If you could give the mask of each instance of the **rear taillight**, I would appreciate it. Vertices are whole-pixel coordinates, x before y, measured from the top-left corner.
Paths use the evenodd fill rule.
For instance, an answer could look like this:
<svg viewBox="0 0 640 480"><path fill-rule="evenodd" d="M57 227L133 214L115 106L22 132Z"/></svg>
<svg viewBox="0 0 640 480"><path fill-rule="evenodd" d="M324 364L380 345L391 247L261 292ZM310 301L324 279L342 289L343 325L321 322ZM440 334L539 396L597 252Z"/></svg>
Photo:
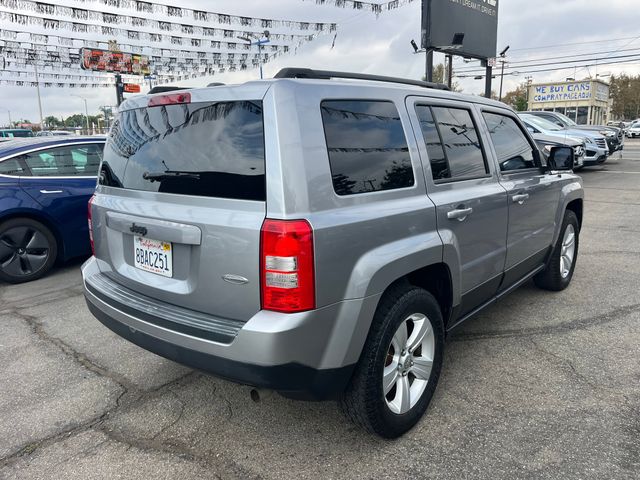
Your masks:
<svg viewBox="0 0 640 480"><path fill-rule="evenodd" d="M165 105L188 104L191 102L191 95L187 91L182 93L176 93L172 94L162 95L155 96L150 99L148 103L148 107L162 106Z"/></svg>
<svg viewBox="0 0 640 480"><path fill-rule="evenodd" d="M261 279L262 309L290 313L315 309L315 287L313 245L313 233L312 228L306 220L296 220L290 221L266 219L262 225L261 234L260 273Z"/></svg>
<svg viewBox="0 0 640 480"><path fill-rule="evenodd" d="M88 203L88 226L90 243L91 247L92 255L95 255L94 242L93 232L92 225L92 204L95 198L95 195L92 195L89 200Z"/></svg>

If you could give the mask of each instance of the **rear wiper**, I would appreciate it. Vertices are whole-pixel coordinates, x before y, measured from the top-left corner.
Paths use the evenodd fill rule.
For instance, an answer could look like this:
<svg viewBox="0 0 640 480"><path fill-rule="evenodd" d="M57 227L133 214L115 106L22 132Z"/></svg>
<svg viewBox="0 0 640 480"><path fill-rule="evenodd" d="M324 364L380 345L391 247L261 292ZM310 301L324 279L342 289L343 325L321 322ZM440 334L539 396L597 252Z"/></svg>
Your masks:
<svg viewBox="0 0 640 480"><path fill-rule="evenodd" d="M196 179L196 180L200 179L200 174L191 172L183 171L176 171L168 170L161 172L144 172L142 176L144 180L149 180L150 182L161 181L167 178L181 177L184 178Z"/></svg>

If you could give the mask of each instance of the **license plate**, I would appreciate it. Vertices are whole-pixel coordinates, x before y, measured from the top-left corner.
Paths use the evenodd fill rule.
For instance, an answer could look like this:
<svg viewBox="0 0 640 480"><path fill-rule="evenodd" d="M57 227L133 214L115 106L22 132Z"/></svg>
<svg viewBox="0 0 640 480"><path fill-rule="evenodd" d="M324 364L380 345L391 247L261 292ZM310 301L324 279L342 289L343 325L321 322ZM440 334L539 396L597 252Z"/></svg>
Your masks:
<svg viewBox="0 0 640 480"><path fill-rule="evenodd" d="M142 270L167 277L173 277L172 266L172 243L135 236L134 239L134 266Z"/></svg>

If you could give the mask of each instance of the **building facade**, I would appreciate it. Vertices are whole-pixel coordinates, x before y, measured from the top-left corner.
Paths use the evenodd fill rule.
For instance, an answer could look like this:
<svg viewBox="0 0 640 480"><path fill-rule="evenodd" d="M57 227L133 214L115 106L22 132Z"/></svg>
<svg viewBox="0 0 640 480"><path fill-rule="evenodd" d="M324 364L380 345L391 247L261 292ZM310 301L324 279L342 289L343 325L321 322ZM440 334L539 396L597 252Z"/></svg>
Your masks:
<svg viewBox="0 0 640 480"><path fill-rule="evenodd" d="M529 85L528 96L528 110L537 110L554 111L564 114L579 124L588 125L596 125L605 124L609 118L610 107L609 94L609 84L600 80L586 80L582 81L571 81Z"/></svg>

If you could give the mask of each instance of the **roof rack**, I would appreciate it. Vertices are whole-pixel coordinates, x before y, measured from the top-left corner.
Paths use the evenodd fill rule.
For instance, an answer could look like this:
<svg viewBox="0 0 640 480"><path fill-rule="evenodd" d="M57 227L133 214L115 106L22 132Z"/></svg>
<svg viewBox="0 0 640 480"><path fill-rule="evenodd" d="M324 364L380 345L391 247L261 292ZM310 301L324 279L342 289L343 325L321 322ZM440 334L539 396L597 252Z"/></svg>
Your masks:
<svg viewBox="0 0 640 480"><path fill-rule="evenodd" d="M330 79L335 78L364 80L403 84L442 90L450 90L448 86L442 84L409 79L376 75L344 72L319 70L304 68L283 68L273 78L291 78L314 79Z"/></svg>

